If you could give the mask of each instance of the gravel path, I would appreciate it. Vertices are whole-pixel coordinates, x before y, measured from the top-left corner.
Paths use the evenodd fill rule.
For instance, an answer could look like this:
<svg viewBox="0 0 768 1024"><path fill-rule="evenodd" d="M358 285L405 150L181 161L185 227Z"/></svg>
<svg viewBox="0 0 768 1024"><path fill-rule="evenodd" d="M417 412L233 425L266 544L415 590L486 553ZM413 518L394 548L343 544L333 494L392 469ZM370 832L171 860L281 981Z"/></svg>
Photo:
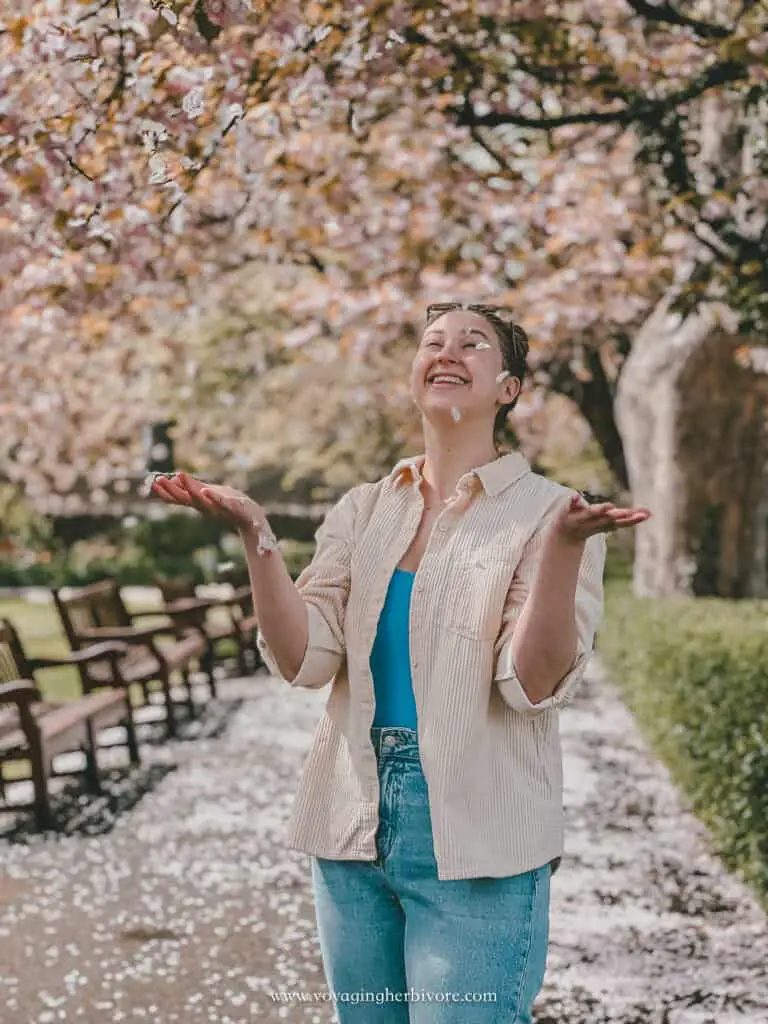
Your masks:
<svg viewBox="0 0 768 1024"><path fill-rule="evenodd" d="M289 1021L331 1024L331 1005L311 995L325 989L315 932L308 859L279 845L298 774L326 693L288 690L284 683L261 676L224 685L225 692L249 698L221 738L145 749L148 760L171 759L180 765L105 837L34 841L30 846L0 844L0 1019L3 1024L53 1024L60 1021L226 1024ZM708 853L707 831L692 817L639 739L633 720L595 663L575 703L560 716L565 756L567 827L566 859L553 880L550 949L547 978L537 1005L536 1024L764 1024L768 1019L768 921L753 898Z"/></svg>

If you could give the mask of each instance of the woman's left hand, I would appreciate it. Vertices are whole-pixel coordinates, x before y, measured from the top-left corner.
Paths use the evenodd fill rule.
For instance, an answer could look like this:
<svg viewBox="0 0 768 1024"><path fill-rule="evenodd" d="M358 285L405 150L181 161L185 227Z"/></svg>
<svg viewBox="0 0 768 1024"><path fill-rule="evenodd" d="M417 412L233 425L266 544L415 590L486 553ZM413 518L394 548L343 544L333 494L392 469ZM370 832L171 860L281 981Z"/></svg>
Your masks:
<svg viewBox="0 0 768 1024"><path fill-rule="evenodd" d="M552 526L553 534L567 543L576 544L584 543L590 536L600 532L613 532L624 528L636 526L651 517L651 511L645 507L631 508L620 508L609 502L597 504L588 504L580 494L574 494L555 519Z"/></svg>

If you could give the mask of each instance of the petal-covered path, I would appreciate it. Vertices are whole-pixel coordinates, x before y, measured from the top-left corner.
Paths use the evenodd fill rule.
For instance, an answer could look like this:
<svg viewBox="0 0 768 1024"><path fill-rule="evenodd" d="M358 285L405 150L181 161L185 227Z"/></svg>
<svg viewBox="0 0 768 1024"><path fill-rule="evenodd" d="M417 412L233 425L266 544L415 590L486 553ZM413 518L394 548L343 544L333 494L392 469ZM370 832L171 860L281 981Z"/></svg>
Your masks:
<svg viewBox="0 0 768 1024"><path fill-rule="evenodd" d="M261 676L224 685L225 692L248 698L224 734L216 739L145 748L146 759L170 759L180 764L104 837L35 841L29 846L0 844L0 1018L4 1024L53 1024L60 1021L226 1024L287 1021L328 1023L332 1020L316 941L308 857L280 847L296 780L327 692L293 691L280 681ZM546 982L536 1006L536 1024L764 1024L768 1017L768 921L752 896L709 855L706 831L690 814L639 738L633 720L595 662L575 703L561 714L566 784L567 854L552 884L551 941ZM372 1008L371 1021L387 1021Z"/></svg>

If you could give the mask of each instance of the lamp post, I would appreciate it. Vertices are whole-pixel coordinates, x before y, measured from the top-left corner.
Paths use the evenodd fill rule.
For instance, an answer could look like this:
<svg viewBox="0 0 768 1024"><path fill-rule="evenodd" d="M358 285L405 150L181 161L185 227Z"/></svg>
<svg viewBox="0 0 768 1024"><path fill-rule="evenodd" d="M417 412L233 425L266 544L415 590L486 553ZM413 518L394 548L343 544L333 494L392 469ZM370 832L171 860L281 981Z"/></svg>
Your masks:
<svg viewBox="0 0 768 1024"><path fill-rule="evenodd" d="M169 431L176 425L176 420L155 421L145 427L144 436L144 448L147 473L159 472L164 473L174 472L175 468L173 441Z"/></svg>
<svg viewBox="0 0 768 1024"><path fill-rule="evenodd" d="M172 437L169 432L176 424L175 420L154 421L144 428L144 456L147 474L156 473L170 473L175 471L175 463ZM148 518L155 521L165 521L169 515L167 509L162 503L150 503L146 513Z"/></svg>

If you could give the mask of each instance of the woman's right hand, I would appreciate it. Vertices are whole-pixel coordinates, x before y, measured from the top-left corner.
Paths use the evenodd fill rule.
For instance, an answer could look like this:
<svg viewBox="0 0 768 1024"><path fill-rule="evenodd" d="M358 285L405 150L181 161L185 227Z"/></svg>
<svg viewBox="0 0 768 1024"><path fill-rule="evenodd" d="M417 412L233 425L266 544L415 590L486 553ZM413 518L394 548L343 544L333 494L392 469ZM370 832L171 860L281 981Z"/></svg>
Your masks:
<svg viewBox="0 0 768 1024"><path fill-rule="evenodd" d="M151 483L149 493L169 504L184 505L197 509L203 513L224 521L237 529L268 525L264 511L261 506L242 492L228 486L205 484L183 471L172 475L157 475Z"/></svg>

